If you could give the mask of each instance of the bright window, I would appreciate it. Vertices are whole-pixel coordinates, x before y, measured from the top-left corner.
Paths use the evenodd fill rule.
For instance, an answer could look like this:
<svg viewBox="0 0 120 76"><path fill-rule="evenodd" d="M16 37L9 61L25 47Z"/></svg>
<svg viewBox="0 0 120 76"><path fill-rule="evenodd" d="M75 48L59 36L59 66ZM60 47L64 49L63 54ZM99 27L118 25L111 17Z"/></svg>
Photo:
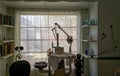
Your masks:
<svg viewBox="0 0 120 76"><path fill-rule="evenodd" d="M30 14L20 15L20 42L23 47L24 45L24 50L22 51L23 57L24 58L28 60L34 60L30 63L37 61L35 60L40 61L39 57L40 58L43 59L44 61L47 55L46 52L47 54L47 49L52 47L51 44L51 42L53 42L55 47L57 45L52 31L50 30L55 27L55 23L57 23L70 35L72 35L74 40L73 39L72 48L72 53L76 53L77 51L77 15L72 14L72 15L67 14L67 15L62 14L62 15L57 12L55 12L59 14L55 15L32 15ZM59 45L62 47L64 47L64 51L67 52L69 52L69 45L66 40L67 37L65 33L64 33L60 30L58 28L59 38ZM28 57L29 55L29 59Z"/></svg>

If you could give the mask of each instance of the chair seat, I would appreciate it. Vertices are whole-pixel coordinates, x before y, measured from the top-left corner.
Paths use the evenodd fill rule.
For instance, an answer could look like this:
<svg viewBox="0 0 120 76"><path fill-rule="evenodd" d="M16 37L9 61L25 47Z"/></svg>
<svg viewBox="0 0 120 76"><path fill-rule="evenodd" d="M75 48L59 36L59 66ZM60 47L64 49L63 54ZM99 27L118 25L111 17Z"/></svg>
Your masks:
<svg viewBox="0 0 120 76"><path fill-rule="evenodd" d="M9 69L9 72L10 76L29 76L30 74L30 65L28 61L24 60L19 60L21 61L17 61L13 63L12 63Z"/></svg>
<svg viewBox="0 0 120 76"><path fill-rule="evenodd" d="M47 67L47 63L45 62L35 62L34 67L40 69L38 70L43 70L43 68Z"/></svg>

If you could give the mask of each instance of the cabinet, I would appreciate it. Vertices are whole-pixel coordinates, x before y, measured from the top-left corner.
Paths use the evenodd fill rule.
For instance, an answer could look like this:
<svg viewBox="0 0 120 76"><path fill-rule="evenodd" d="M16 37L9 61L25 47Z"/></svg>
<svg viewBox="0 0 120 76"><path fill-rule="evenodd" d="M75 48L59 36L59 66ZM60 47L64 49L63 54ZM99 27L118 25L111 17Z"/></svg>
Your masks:
<svg viewBox="0 0 120 76"><path fill-rule="evenodd" d="M12 63L13 63L14 59L14 54L8 54L10 55L0 57L0 68L1 68L0 72L0 76L9 76L9 68Z"/></svg>
<svg viewBox="0 0 120 76"><path fill-rule="evenodd" d="M86 24L88 25L83 25L81 26L82 30L82 54L88 56L97 56L98 52L98 25L96 24Z"/></svg>
<svg viewBox="0 0 120 76"><path fill-rule="evenodd" d="M81 55L85 58L84 63L84 70L85 68L84 72L84 76L98 76L98 72L97 74L98 70L97 71L98 67L97 63L98 51L98 25L96 24L85 24L87 25L82 25L81 28L82 32L81 30L82 34L81 32L82 36L81 40L82 42L82 50Z"/></svg>
<svg viewBox="0 0 120 76"><path fill-rule="evenodd" d="M0 17L0 58L2 56L6 56L14 53L14 30L13 17L12 16L4 15L1 14Z"/></svg>
<svg viewBox="0 0 120 76"><path fill-rule="evenodd" d="M0 14L0 68L2 68L2 70L0 70L0 76L9 76L9 67L14 60L14 25L13 16L6 15Z"/></svg>

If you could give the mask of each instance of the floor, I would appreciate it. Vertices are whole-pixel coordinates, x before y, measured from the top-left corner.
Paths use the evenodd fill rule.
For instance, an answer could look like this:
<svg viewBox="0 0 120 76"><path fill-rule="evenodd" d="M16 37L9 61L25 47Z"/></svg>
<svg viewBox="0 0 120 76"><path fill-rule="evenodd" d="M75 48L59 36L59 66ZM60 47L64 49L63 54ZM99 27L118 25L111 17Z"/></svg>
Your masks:
<svg viewBox="0 0 120 76"><path fill-rule="evenodd" d="M38 69L33 67L31 67L31 72L30 76L49 76L48 73L40 73ZM75 76L75 68L73 64L72 65L72 71L70 76ZM47 69L46 67L45 69Z"/></svg>
<svg viewBox="0 0 120 76"><path fill-rule="evenodd" d="M46 73L40 73L38 69L36 68L34 68L34 63L37 62L42 61L46 61L47 63L47 59L46 55L47 57L46 53L29 53L31 54L26 53L28 54L23 54L22 57L22 59L24 59L30 62L31 66L31 72L30 76L50 76ZM71 76L75 76L75 72L74 69L75 71L74 63L72 63L72 71ZM47 69L48 71L48 68L44 68ZM42 58L41 59L41 57L42 57Z"/></svg>

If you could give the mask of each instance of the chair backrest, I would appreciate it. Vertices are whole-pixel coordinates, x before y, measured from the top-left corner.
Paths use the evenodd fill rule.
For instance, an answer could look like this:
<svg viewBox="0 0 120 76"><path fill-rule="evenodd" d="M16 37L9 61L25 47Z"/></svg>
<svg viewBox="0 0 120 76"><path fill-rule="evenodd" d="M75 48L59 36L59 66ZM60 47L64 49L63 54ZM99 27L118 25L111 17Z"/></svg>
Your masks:
<svg viewBox="0 0 120 76"><path fill-rule="evenodd" d="M31 69L29 62L24 60L19 60L21 61L17 61L13 63L12 63L9 69L9 72L10 76L29 76L30 74L30 67Z"/></svg>
<svg viewBox="0 0 120 76"><path fill-rule="evenodd" d="M120 67L119 67L115 69L115 76L120 76Z"/></svg>

